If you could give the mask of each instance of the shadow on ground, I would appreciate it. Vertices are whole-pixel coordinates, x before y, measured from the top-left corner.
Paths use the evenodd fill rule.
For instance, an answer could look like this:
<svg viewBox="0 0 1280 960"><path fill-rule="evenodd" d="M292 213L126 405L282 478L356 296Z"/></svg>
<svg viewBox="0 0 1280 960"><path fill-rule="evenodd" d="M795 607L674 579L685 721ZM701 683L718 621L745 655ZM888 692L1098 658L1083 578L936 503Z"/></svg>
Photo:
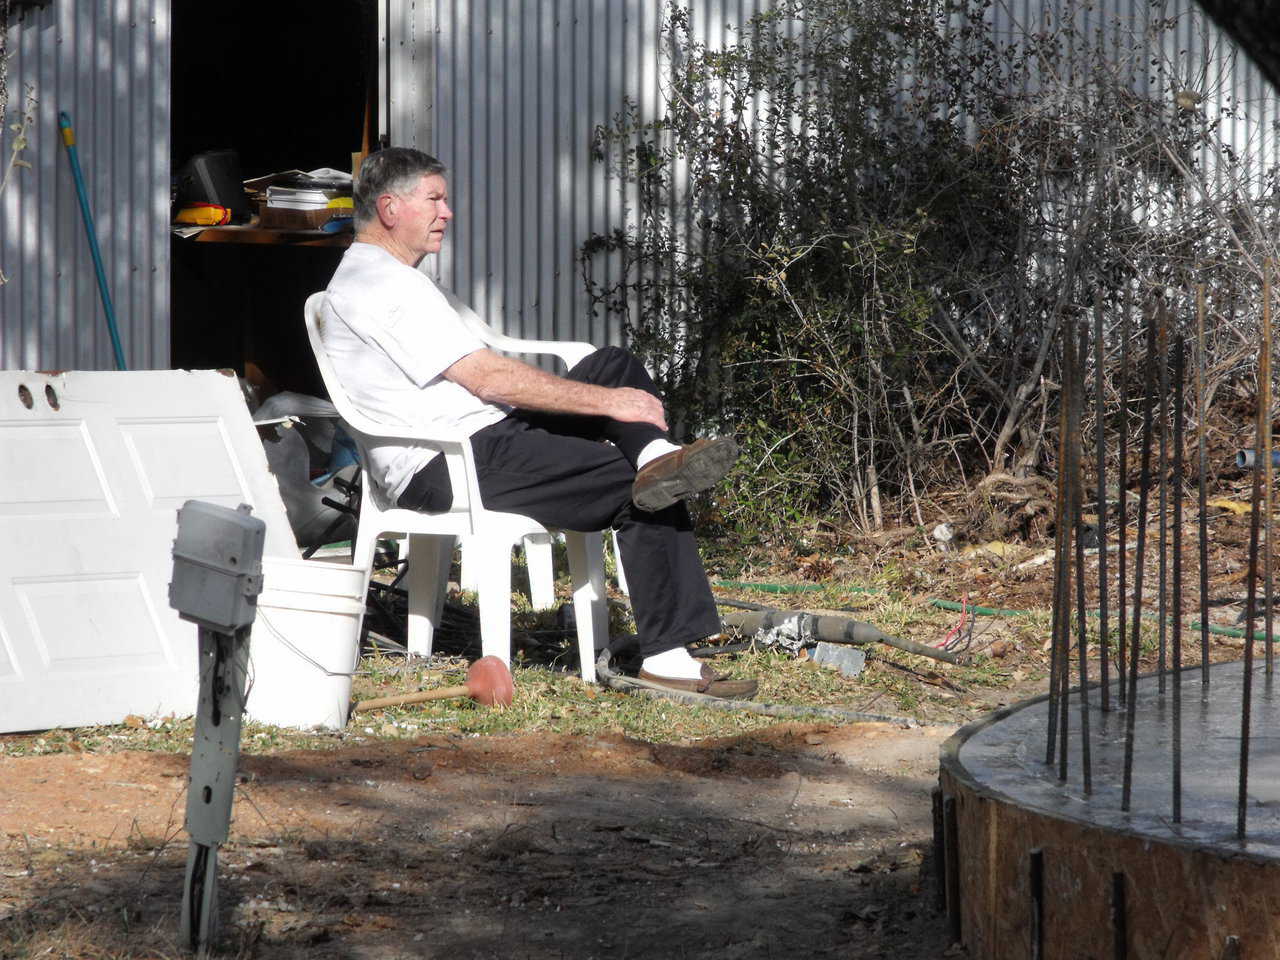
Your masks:
<svg viewBox="0 0 1280 960"><path fill-rule="evenodd" d="M930 784L943 731L910 731L878 725L839 728L790 725L706 745L662 747L615 737L436 738L334 751L244 758L233 837L222 853L219 955L272 958L662 958L877 957L912 960L949 955L945 924L935 911L928 859ZM177 934L187 839L179 832L162 833L180 783L172 777L173 759L136 754L162 787L137 811L125 842L95 840L90 810L59 828L56 814L37 832L0 817L9 840L1 858L6 886L0 898L0 956L165 957L184 955ZM80 757L43 757L9 761L4 773L40 776L54 760L71 767ZM97 755L95 770L113 758Z"/></svg>

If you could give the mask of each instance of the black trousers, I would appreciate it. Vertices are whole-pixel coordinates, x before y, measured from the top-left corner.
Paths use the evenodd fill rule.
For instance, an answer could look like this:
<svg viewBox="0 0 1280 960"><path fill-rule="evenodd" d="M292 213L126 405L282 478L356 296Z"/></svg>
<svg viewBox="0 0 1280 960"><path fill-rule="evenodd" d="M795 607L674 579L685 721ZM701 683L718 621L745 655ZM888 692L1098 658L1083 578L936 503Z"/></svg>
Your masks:
<svg viewBox="0 0 1280 960"><path fill-rule="evenodd" d="M517 409L505 418L471 436L481 496L487 509L524 514L547 526L579 531L614 529L617 533L642 655L647 656L719 633L722 625L699 556L688 512L682 502L654 513L638 510L630 500L637 456L648 443L666 435L650 424L623 423L604 417L544 413ZM639 361L626 350L608 346L583 359L566 375L569 379L610 387L634 387L657 395L657 389ZM453 497L444 459L439 456L414 476L397 503L400 507L432 512L448 509Z"/></svg>

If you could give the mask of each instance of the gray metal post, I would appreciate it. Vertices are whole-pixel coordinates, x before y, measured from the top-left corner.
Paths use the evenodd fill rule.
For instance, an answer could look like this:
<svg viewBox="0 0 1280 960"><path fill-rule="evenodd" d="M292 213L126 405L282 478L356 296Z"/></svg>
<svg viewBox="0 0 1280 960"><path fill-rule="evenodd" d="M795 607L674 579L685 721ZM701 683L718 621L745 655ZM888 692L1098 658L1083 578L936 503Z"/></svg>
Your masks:
<svg viewBox="0 0 1280 960"><path fill-rule="evenodd" d="M250 630L256 614L256 599L262 587L261 562L266 524L251 515L247 504L236 510L189 500L178 513L178 533L173 547L174 565L168 600L182 618L199 624L199 686L186 813L190 842L181 913L181 937L194 950L205 954L215 937L217 917L217 847L228 838L246 693Z"/></svg>

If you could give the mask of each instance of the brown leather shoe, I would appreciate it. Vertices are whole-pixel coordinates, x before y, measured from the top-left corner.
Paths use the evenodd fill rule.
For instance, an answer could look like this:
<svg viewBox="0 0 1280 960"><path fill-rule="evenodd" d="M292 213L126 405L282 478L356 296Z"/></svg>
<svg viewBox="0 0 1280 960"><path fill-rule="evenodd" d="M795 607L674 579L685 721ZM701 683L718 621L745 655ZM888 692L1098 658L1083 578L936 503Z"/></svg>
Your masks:
<svg viewBox="0 0 1280 960"><path fill-rule="evenodd" d="M638 674L639 678L654 685L680 691L697 693L718 698L733 699L749 699L755 695L758 685L756 680L733 680L717 674L708 663L701 664L701 679L674 678L655 675L641 669Z"/></svg>
<svg viewBox="0 0 1280 960"><path fill-rule="evenodd" d="M633 483L632 500L640 509L650 512L661 510L680 500L710 488L726 475L738 457L738 444L730 437L712 437L701 439L655 459L639 470Z"/></svg>

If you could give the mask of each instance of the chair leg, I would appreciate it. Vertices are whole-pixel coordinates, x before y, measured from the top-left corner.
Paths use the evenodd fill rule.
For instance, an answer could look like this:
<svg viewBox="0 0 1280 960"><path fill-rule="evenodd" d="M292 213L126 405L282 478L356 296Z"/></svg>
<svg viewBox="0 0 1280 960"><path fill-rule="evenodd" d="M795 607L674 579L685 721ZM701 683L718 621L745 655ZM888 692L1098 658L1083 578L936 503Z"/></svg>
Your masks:
<svg viewBox="0 0 1280 960"><path fill-rule="evenodd" d="M497 657L509 665L511 657L511 557L512 543L504 540L490 540L481 536L473 536L464 548L464 554L469 551L478 567L477 574L483 655Z"/></svg>
<svg viewBox="0 0 1280 960"><path fill-rule="evenodd" d="M453 545L453 537L416 534L407 538L410 542L410 558L404 581L408 591L408 650L413 656L431 657L435 629L440 621Z"/></svg>
<svg viewBox="0 0 1280 960"><path fill-rule="evenodd" d="M617 577L618 589L624 595L629 597L629 592L622 560L621 550L616 531L609 531L609 535L612 543Z"/></svg>
<svg viewBox="0 0 1280 960"><path fill-rule="evenodd" d="M587 682L596 682L595 664L596 649L608 643L608 613L604 582L604 570L602 536L598 534L588 534L566 531L565 538L573 583L574 608L577 627L582 678Z"/></svg>
<svg viewBox="0 0 1280 960"><path fill-rule="evenodd" d="M361 525L357 530L356 536L353 542L352 566L362 566L372 572L377 547L378 533L372 530L366 525Z"/></svg>
<svg viewBox="0 0 1280 960"><path fill-rule="evenodd" d="M534 534L525 537L523 543L530 588L529 594L532 606L536 609L547 609L555 606L554 579L551 534Z"/></svg>
<svg viewBox="0 0 1280 960"><path fill-rule="evenodd" d="M478 553L478 538L474 535L466 535L457 538L461 553L459 586L463 591L477 592L479 588L479 579L480 557ZM477 545L473 551L472 545Z"/></svg>

